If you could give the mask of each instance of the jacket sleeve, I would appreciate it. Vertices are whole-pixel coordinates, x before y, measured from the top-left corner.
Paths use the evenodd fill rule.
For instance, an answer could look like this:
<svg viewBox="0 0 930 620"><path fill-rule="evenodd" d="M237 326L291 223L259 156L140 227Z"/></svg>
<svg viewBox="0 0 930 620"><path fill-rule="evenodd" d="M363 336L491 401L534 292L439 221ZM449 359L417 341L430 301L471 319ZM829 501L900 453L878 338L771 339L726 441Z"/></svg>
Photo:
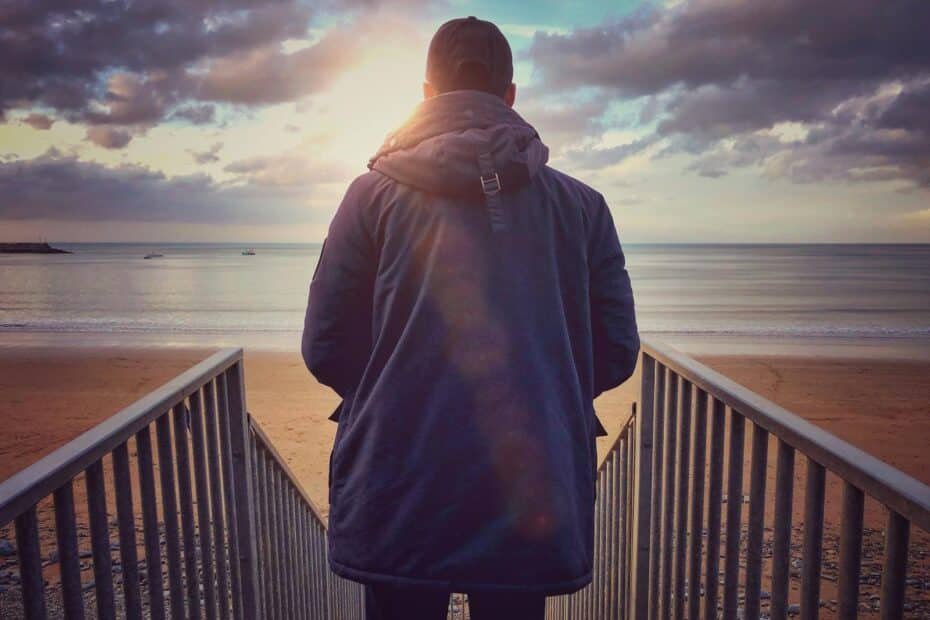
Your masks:
<svg viewBox="0 0 930 620"><path fill-rule="evenodd" d="M640 343L635 316L633 294L629 275L625 267L625 259L611 214L605 202L601 198L591 214L589 245L589 285L594 363L594 396L598 395L621 384L633 374L637 362Z"/></svg>
<svg viewBox="0 0 930 620"><path fill-rule="evenodd" d="M364 215L368 207L365 193L358 180L350 186L331 223L310 286L302 340L302 355L307 367L319 382L332 388L342 397L356 388L370 357L372 302L377 256L372 235L366 226Z"/></svg>

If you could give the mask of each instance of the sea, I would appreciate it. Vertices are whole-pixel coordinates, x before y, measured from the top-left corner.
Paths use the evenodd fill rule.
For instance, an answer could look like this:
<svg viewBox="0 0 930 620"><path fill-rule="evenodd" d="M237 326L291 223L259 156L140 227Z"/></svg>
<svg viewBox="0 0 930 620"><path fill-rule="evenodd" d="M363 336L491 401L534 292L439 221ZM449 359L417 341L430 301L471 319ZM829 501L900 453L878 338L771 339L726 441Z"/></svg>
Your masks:
<svg viewBox="0 0 930 620"><path fill-rule="evenodd" d="M644 338L663 341L687 352L715 354L776 354L930 359L930 245L725 245L629 244L624 247L633 284L640 330ZM74 253L54 255L0 255L0 346L211 347L229 346L297 352L310 279L320 254L321 244L61 244L53 244ZM145 260L147 253L158 253L164 256ZM254 249L254 255L242 255L245 248Z"/></svg>

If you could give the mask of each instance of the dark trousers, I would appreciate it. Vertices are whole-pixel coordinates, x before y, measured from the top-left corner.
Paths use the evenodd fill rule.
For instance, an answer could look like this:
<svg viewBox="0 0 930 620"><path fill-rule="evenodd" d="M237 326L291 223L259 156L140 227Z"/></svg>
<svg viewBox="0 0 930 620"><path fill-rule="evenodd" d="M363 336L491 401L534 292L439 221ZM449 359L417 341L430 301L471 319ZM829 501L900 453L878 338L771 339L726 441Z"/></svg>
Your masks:
<svg viewBox="0 0 930 620"><path fill-rule="evenodd" d="M450 593L439 590L413 587L401 587L376 584L365 586L366 620L446 620ZM544 619L545 603L545 596L541 594L476 592L468 595L469 617L473 620L540 620Z"/></svg>

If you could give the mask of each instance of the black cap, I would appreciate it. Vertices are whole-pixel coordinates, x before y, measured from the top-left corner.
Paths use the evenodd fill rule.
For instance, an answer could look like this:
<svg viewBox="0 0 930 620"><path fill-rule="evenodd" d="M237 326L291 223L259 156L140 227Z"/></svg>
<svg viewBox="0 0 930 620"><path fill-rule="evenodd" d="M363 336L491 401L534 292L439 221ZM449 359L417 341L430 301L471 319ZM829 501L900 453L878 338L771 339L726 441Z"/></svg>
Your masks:
<svg viewBox="0 0 930 620"><path fill-rule="evenodd" d="M502 96L513 81L513 65L512 54L508 41L495 24L471 16L451 20L441 25L430 42L427 60L426 80L441 92L464 89L484 90Z"/></svg>

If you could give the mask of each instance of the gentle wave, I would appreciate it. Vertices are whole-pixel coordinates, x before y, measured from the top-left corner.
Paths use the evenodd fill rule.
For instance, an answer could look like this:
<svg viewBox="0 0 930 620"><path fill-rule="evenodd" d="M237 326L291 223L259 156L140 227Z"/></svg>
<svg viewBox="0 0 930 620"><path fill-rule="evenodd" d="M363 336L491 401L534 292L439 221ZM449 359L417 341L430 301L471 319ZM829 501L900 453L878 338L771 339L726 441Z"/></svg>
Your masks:
<svg viewBox="0 0 930 620"><path fill-rule="evenodd" d="M930 246L631 245L626 247L627 265L632 279L642 333L666 340L787 342L813 339L819 346L831 339L894 347L930 347ZM319 246L243 245L256 248L257 256L243 258L240 245L107 244L63 246L77 253L56 258L39 255L0 259L0 338L6 343L36 334L38 340L54 341L58 334L70 334L73 340L132 342L216 341L289 342L301 331L309 281L319 254ZM145 261L141 256L156 249L166 254L165 260Z"/></svg>
<svg viewBox="0 0 930 620"><path fill-rule="evenodd" d="M725 337L738 336L785 338L800 337L849 338L930 338L930 327L889 327L809 326L781 327L766 326L719 329L678 327L672 328L645 328L640 331L645 335ZM0 332L23 331L29 332L114 333L161 333L178 332L188 334L222 334L299 333L302 327L275 325L236 327L212 327L170 324L116 324L60 322L36 322L32 323L0 323Z"/></svg>

